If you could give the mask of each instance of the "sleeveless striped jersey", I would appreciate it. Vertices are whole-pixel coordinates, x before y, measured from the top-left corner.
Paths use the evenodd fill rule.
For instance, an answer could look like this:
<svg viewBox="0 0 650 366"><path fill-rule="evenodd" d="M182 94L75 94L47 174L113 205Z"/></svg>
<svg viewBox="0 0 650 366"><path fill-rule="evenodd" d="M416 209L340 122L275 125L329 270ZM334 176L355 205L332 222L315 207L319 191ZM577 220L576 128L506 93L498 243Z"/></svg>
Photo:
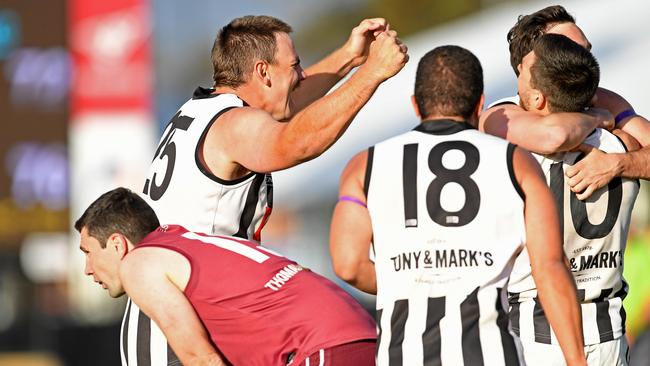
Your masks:
<svg viewBox="0 0 650 366"><path fill-rule="evenodd" d="M543 156L534 154L540 163L556 200L559 211L564 240L564 251L570 263L572 273L576 282L582 313L583 330L585 345L603 343L621 337L625 331L625 311L623 307L623 300L627 294L628 287L623 277L623 261L632 209L639 190L638 180L615 178L606 186L596 191L584 202L577 199L575 193L571 192L565 174L566 169L584 156L577 151ZM508 290L510 299L512 327L523 340L551 344L558 344L541 307L530 272L530 264L525 250L517 259ZM625 148L618 138L605 130L597 129L584 142L607 152L625 152Z"/></svg>
<svg viewBox="0 0 650 366"><path fill-rule="evenodd" d="M516 255L521 251L525 238L522 191L514 177L512 165L514 146L501 139L478 132L469 124L445 120L426 121L414 130L382 142L370 148L365 182L368 206L373 229L373 244L378 287L377 300L379 337L377 365L519 365L522 357L508 323L505 287Z"/></svg>
<svg viewBox="0 0 650 366"><path fill-rule="evenodd" d="M582 314L583 332L585 345L598 344L619 338L625 333L625 313L623 301L629 288L623 277L623 259L633 206L639 190L639 180L615 178L608 185L594 192L586 202L579 201L570 190L564 171L582 157L581 153L569 152L545 156L533 154L541 165L558 205L563 233L565 253L569 260L578 291ZM523 340L549 344L559 344L546 318L536 293L534 282L530 273L528 254L525 249L517 259L508 289L511 309L510 316L513 329ZM617 137L602 129L596 129L584 142L607 152L621 153L627 150ZM519 104L519 96L494 101L488 108L502 104Z"/></svg>
<svg viewBox="0 0 650 366"><path fill-rule="evenodd" d="M233 94L213 94L211 89L198 88L191 99L185 103L168 124L164 131L156 151L144 185L143 197L156 213L161 225L170 224L182 225L192 231L210 234L230 235L259 241L261 231L272 210L272 174L251 173L237 180L228 181L212 175L200 160L199 154L202 143L209 129L219 116L232 108L242 107L245 103ZM121 353L123 366L150 366L181 365L176 356L167 343L162 331L129 298L121 329Z"/></svg>

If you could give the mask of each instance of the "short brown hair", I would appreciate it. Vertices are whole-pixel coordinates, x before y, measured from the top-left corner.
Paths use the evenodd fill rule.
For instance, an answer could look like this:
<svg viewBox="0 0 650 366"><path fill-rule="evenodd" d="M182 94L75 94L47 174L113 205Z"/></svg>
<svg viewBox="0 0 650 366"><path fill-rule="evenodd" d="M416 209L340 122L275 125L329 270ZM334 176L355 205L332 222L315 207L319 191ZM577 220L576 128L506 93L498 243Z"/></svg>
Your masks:
<svg viewBox="0 0 650 366"><path fill-rule="evenodd" d="M469 51L459 46L450 45L438 47L429 52L419 61L416 75L414 95L422 119L433 115L460 116L466 119L470 117L478 104L483 91L483 73L481 65L476 56Z"/></svg>
<svg viewBox="0 0 650 366"><path fill-rule="evenodd" d="M545 8L528 15L520 15L516 23L509 31L507 35L507 41L509 45L510 57L510 63L516 75L519 75L518 65L521 64L523 57L532 51L534 42L537 38L546 33L548 29L555 25L565 23L575 23L574 17L567 12L565 8L559 5L553 5Z"/></svg>
<svg viewBox="0 0 650 366"><path fill-rule="evenodd" d="M99 241L104 248L110 235L117 232L128 238L133 244L137 244L148 234L160 226L157 216L151 207L140 196L125 188L117 188L102 195L90 205L75 223L75 229L80 232L85 226L90 235Z"/></svg>
<svg viewBox="0 0 650 366"><path fill-rule="evenodd" d="M276 18L268 16L244 16L233 20L220 30L213 45L211 56L213 67L213 78L215 86L226 86L235 88L246 82L256 60L263 60L269 63L274 63L277 46L276 41L276 33L289 33L293 30L288 24Z"/></svg>
<svg viewBox="0 0 650 366"><path fill-rule="evenodd" d="M533 48L536 58L530 70L531 74L531 86L541 91L547 99L549 104L549 112L580 112L590 105L592 99L598 88L600 73L598 62L591 52L565 36L557 34L544 34L535 41Z"/></svg>

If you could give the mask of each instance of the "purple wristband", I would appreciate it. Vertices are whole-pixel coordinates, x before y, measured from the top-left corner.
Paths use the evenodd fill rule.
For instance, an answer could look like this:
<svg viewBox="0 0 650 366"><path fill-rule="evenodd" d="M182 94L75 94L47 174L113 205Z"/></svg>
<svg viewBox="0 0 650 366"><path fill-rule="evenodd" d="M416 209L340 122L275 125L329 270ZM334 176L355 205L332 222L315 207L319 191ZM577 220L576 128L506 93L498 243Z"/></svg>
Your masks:
<svg viewBox="0 0 650 366"><path fill-rule="evenodd" d="M367 206L365 203L358 199L354 197L350 196L343 196L338 199L338 202L345 201L347 201L355 203L364 207L365 208L367 208Z"/></svg>
<svg viewBox="0 0 650 366"><path fill-rule="evenodd" d="M637 115L633 109L628 109L619 113L615 118L615 125L619 124L621 121L629 117Z"/></svg>

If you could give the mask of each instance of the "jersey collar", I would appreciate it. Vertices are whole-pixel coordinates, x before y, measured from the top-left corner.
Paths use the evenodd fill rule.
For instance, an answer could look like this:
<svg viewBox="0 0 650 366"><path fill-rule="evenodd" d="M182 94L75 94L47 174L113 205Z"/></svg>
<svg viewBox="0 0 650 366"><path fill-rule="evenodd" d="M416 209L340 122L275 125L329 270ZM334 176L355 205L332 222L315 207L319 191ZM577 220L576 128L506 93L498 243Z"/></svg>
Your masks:
<svg viewBox="0 0 650 366"><path fill-rule="evenodd" d="M472 129L476 129L475 127L465 121L460 122L449 119L437 119L433 120L428 120L424 121L412 130L416 131L436 135L450 135L465 130Z"/></svg>

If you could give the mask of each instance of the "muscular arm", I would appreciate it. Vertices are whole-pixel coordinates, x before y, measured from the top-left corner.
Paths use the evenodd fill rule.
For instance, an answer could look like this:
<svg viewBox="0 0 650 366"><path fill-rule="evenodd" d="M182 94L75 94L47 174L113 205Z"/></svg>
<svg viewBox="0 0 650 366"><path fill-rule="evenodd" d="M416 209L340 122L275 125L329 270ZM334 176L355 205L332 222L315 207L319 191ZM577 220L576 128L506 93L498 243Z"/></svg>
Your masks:
<svg viewBox="0 0 650 366"><path fill-rule="evenodd" d="M352 31L349 38L345 44L320 61L305 70L306 78L301 82L299 87L292 93L292 97L298 110L301 110L319 98L323 96L338 82L344 77L354 68L362 64L367 58L369 44L374 38L374 33L383 30L387 25L386 19L380 18L375 18L373 19L365 19L356 27Z"/></svg>
<svg viewBox="0 0 650 366"><path fill-rule="evenodd" d="M234 164L245 167L248 171L267 172L285 169L314 158L323 153L342 135L358 112L370 98L381 83L398 72L408 60L405 50L393 31L381 33L370 47L368 60L340 87L331 93L319 99L298 113L287 123L275 121L268 113L255 108L238 108L225 113L210 131L206 139L206 149L210 149L209 143L219 156L227 155L227 159ZM228 179L228 172L215 172L220 177Z"/></svg>
<svg viewBox="0 0 650 366"><path fill-rule="evenodd" d="M335 208L332 220L330 234L330 250L334 271L340 278L362 291L373 294L377 292L375 265L369 258L369 250L372 237L372 229L370 217L367 209L358 203L347 201L339 201ZM367 151L355 156L349 163L343 173L340 182L339 197L347 196L355 198L365 203L366 199L364 194L363 183L367 161Z"/></svg>
<svg viewBox="0 0 650 366"><path fill-rule="evenodd" d="M650 179L650 122L642 116L635 115L625 118L617 124L617 128L630 135L638 141L642 148L638 150L625 153L612 153L606 154L594 149L590 149L586 156L579 162L575 164L566 171L572 191L576 192L578 198L582 200L587 198L597 189L607 184L612 179L617 176L632 178ZM629 103L616 93L600 88L598 92L596 106L608 109L615 115L632 108Z"/></svg>
<svg viewBox="0 0 650 366"><path fill-rule="evenodd" d="M578 146L593 129L599 126L609 116L600 114L595 116L582 113L555 113L543 116L525 110L520 106L512 104L502 104L489 109L481 114L479 122L479 129L485 132L506 139L511 142L536 153L547 154L563 151L567 151Z"/></svg>
<svg viewBox="0 0 650 366"><path fill-rule="evenodd" d="M540 167L531 155L527 152L517 148L513 160L516 178L525 194L525 219L527 243L526 243L530 258L532 273L544 311L556 335L568 365L586 365L583 343L581 311L577 298L575 282L566 265L557 211L552 194L547 186Z"/></svg>
<svg viewBox="0 0 650 366"><path fill-rule="evenodd" d="M207 366L219 366L226 365L213 345L198 316L178 284L185 286L189 277L190 268L186 258L175 252L160 248L141 248L130 253L123 259L120 269L120 277L125 290L129 297L158 325L165 335L171 347L184 365Z"/></svg>

